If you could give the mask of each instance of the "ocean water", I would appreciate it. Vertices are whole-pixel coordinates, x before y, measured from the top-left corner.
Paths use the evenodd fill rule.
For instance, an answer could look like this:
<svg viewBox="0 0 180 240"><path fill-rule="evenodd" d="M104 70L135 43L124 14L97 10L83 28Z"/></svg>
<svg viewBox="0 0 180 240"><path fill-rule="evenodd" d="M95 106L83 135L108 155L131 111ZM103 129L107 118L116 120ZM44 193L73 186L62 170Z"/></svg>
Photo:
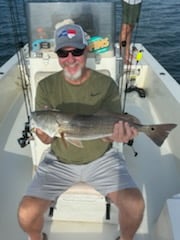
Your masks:
<svg viewBox="0 0 180 240"><path fill-rule="evenodd" d="M144 0L142 5L141 14L138 26L134 31L134 34L132 40L139 43L142 43L151 53L165 68L176 80L176 81L180 83L180 24L179 26L180 18L180 0L163 1L161 0ZM12 12L18 17L18 21L21 27L17 34L21 39L21 41L25 42L27 41L26 22L24 11L24 0L0 0L0 7L1 11L0 16L0 66L6 61L15 53L16 49L15 43L14 31L16 31L14 22L15 22L14 16ZM121 5L119 11L119 16L116 21L117 30L116 35L118 37L121 21ZM120 0L110 0L115 2L122 1Z"/></svg>

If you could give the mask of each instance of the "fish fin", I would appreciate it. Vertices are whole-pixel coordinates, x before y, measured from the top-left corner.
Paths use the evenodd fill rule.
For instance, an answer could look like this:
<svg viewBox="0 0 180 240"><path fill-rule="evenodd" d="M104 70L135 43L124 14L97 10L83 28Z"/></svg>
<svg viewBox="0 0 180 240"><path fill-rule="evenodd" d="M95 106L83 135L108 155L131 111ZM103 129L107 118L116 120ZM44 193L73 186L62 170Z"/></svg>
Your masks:
<svg viewBox="0 0 180 240"><path fill-rule="evenodd" d="M159 125L155 124L157 125L149 125L148 129L145 131L144 132L157 146L161 146L162 145L164 141L167 137L172 129L173 129L178 125L176 124L157 124Z"/></svg>
<svg viewBox="0 0 180 240"><path fill-rule="evenodd" d="M81 141L76 139L65 138L65 134L67 133L64 132L60 132L60 136L65 147L67 148L68 146L67 142L79 148L83 148L84 147Z"/></svg>
<svg viewBox="0 0 180 240"><path fill-rule="evenodd" d="M73 145L79 148L84 148L84 147L81 141L80 140L72 139L67 138L66 141L67 141Z"/></svg>
<svg viewBox="0 0 180 240"><path fill-rule="evenodd" d="M64 134L64 132L61 132L60 135L63 143L66 149L68 147L67 144Z"/></svg>

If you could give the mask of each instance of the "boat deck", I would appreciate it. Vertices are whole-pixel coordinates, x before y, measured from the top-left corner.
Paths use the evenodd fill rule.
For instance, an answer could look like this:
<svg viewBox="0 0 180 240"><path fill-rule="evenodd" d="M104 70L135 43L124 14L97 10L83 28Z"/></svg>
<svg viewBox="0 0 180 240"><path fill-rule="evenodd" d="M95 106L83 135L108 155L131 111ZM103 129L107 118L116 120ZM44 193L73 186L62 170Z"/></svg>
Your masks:
<svg viewBox="0 0 180 240"><path fill-rule="evenodd" d="M10 101L6 101L0 111L0 131L1 135L0 140L0 150L1 154L0 159L1 163L0 174L0 210L1 214L0 223L0 238L3 240L11 239L16 240L27 240L27 235L19 228L17 220L17 210L19 202L26 188L32 177L33 168L30 144L25 148L21 148L18 144L17 139L21 136L24 124L27 120L22 91L18 84L15 88L5 88L8 86L12 86L11 79L18 79L13 71L8 73L8 78L0 80L0 89L7 89L6 97L11 96L13 90L13 96ZM132 148L126 145L124 147L124 153L126 157L129 170L137 183L144 196L146 207L143 221L136 235L135 240L161 240L154 235L156 223L167 200L175 194L179 193L180 185L180 163L179 158L180 154L179 143L180 128L178 126L169 136L160 148L155 145L148 137L141 133L135 138L133 146L138 155L135 158ZM143 87L146 91L147 96L141 99L136 92L127 94L127 102L125 111L138 117L143 124L147 124L167 122L174 122L180 125L180 119L178 87L174 82L169 88L169 81L172 80L167 73L156 63L152 59L144 50L144 56L149 62L142 62L142 78L137 81L138 86ZM61 239L62 240L79 240L83 238L99 240L114 240L118 235L118 224L102 223L75 221L47 221L44 229L49 235L51 240ZM146 66L152 61L153 71ZM80 211L80 206L77 211Z"/></svg>
<svg viewBox="0 0 180 240"><path fill-rule="evenodd" d="M135 70L140 69L139 73L135 73L135 80L134 84L145 89L146 97L141 99L136 92L128 93L125 111L136 116L143 124L162 123L178 123L177 129L173 130L161 147L157 147L148 137L141 133L134 140L133 147L138 154L135 158L132 148L124 144L123 148L129 170L143 194L146 206L143 221L133 240L179 240L180 232L179 224L180 218L174 215L170 218L167 212L168 210L167 200L179 192L180 186L180 149L179 145L180 127L180 86L141 44L136 44L137 51L143 51L143 57L137 65L135 57L132 66ZM69 18L75 19L70 12L77 13L76 22L83 23L87 20L91 23L89 27L89 35L107 37L110 44L108 51L100 54L91 52L86 65L98 71L105 70L113 79L118 80L120 76L125 75L127 70L119 55L119 44L115 44L114 40L115 22L115 3L84 2L75 4L74 2L53 2L50 8L49 1L42 4L27 0L26 10L27 14L28 35L30 36L29 46L24 47L23 52L27 66L25 73L30 76L31 94L33 109L37 83L46 75L60 70L56 54L54 53L53 30L56 22ZM1 68L0 81L0 96L4 101L0 101L0 159L1 163L0 174L0 240L28 240L27 236L20 228L17 221L17 209L20 201L32 177L33 172L38 162L41 151L38 144L33 147L29 145L22 149L19 145L17 139L21 137L24 124L27 120L26 113L21 85L19 69L24 66L17 67L17 56L16 55ZM54 220L47 218L44 228L50 240L115 240L119 233L117 221L113 224L107 221L72 221L73 209L81 216L82 210L81 202L74 201L74 206L71 208L74 199L68 200L68 197L66 203L59 212L60 217L64 210L70 220ZM41 48L41 41L36 35L37 26L42 26L48 36L45 43L50 46L49 50ZM83 205L84 209L90 208L90 212L96 220L97 212L91 210L91 200L87 204ZM112 214L117 213L112 205ZM43 12L49 14L39 14L39 9ZM176 210L172 204L172 212ZM180 196L177 200L177 205L180 201ZM104 210L100 216L104 216ZM31 150L33 148L33 158ZM164 212L164 206L167 207Z"/></svg>
<svg viewBox="0 0 180 240"><path fill-rule="evenodd" d="M25 240L27 237L21 230L18 225L16 215L18 204L31 178L32 168L33 169L29 146L21 149L17 141L22 129L22 119L25 118L22 95L14 103L11 113L9 112L0 127L1 137L1 149L0 187L1 191L0 206L1 218L1 239ZM174 163L174 158L166 141L161 148L156 147L144 134L140 134L135 140L133 145L138 154L135 158L131 148L125 145L124 149L130 171L134 177L144 196L146 204L146 209L143 223L136 236L136 240L151 240L149 232L152 228L159 215L164 203L168 197L176 193L178 189L176 182L180 181L178 172ZM95 223L56 221L51 222L46 222L45 230L50 236L50 240L62 239L85 239L113 240L118 234L118 227L116 224L102 223ZM147 98L141 98L135 93L128 94L127 112L138 116L142 122L151 123L154 119L158 119L150 103ZM165 192L162 186L168 186ZM167 179L168 175L174 177ZM153 151L153 158L151 154Z"/></svg>

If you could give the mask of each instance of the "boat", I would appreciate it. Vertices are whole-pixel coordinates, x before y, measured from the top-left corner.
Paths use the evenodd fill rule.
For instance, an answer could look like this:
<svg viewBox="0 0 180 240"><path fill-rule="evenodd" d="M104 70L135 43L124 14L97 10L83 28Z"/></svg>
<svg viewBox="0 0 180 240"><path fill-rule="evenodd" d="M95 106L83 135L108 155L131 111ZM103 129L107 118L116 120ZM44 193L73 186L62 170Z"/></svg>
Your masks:
<svg viewBox="0 0 180 240"><path fill-rule="evenodd" d="M129 170L143 194L146 206L142 223L137 232L134 240L179 240L180 232L179 224L180 220L180 148L179 144L180 128L180 86L175 80L141 43L133 43L133 60L131 66L125 65L119 48L119 44L115 42L115 12L116 4L108 2L50 2L46 1L42 2L26 1L26 11L29 39L28 43L24 46L0 68L0 94L1 98L0 109L0 158L1 162L0 175L0 187L1 191L0 204L0 239L5 240L24 240L29 238L19 227L16 214L19 202L41 159L42 152L47 149L31 132L29 128L30 114L34 109L34 100L36 92L37 83L46 76L60 70L54 50L53 34L55 23L72 18L74 22L82 25L92 37L89 42L91 50L88 57L87 66L110 76L118 83L124 111L134 115L144 124L174 123L178 126L172 131L161 146L157 146L141 132L130 144L114 144L115 147L124 152ZM50 208L45 217L45 223L44 230L51 240L91 239L104 240L115 240L119 234L117 210L115 206L90 186L80 183L67 190L58 200L55 208ZM140 59L136 57L139 53L143 54Z"/></svg>

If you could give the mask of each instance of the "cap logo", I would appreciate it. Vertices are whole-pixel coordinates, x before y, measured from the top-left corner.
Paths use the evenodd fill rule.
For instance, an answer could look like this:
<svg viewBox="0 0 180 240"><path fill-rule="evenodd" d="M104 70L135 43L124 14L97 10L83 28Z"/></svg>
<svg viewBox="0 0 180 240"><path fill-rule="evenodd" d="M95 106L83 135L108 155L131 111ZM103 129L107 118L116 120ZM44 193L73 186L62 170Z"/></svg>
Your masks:
<svg viewBox="0 0 180 240"><path fill-rule="evenodd" d="M72 29L64 30L66 29L62 30L58 36L59 38L62 37L69 37L67 38L71 39L76 36L76 32L77 34L76 30Z"/></svg>

